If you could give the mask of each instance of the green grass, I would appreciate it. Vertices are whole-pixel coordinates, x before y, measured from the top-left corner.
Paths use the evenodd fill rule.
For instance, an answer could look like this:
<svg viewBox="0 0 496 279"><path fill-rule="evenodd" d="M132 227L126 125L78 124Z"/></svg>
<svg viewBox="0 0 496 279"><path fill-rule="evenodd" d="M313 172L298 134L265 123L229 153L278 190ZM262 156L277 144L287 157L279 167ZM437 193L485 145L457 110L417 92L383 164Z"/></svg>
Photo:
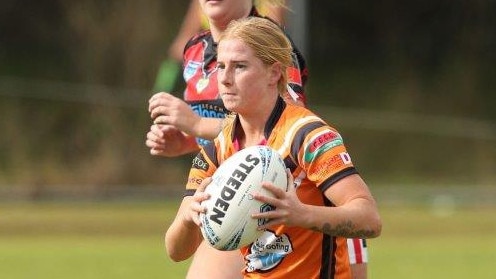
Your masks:
<svg viewBox="0 0 496 279"><path fill-rule="evenodd" d="M493 266L496 261L496 208L459 208L444 214L440 214L428 207L414 208L410 207L406 208L396 206L381 209L381 213L384 223L383 232L380 238L370 240L370 255L371 259L370 270L371 278L448 278L452 279L463 278L494 278Z"/></svg>
<svg viewBox="0 0 496 279"><path fill-rule="evenodd" d="M166 257L163 247L163 234L175 214L178 202L149 203L117 202L103 203L5 203L0 205L0 269L2 278L10 279L39 278L103 279L114 278L166 278L171 279L184 278L188 262L174 263ZM493 266L496 260L496 207L479 208L467 206L448 210L442 214L427 206L408 206L388 205L380 208L384 224L382 237L369 241L369 254L371 261L368 278L451 278L493 278Z"/></svg>
<svg viewBox="0 0 496 279"><path fill-rule="evenodd" d="M182 266L176 265L167 260L162 248L162 242L159 237L141 236L137 237L83 236L43 236L39 237L29 236L27 237L16 237L0 240L0 267L2 274L2 278L86 278L90 279L97 278L182 278L187 267L184 263Z"/></svg>

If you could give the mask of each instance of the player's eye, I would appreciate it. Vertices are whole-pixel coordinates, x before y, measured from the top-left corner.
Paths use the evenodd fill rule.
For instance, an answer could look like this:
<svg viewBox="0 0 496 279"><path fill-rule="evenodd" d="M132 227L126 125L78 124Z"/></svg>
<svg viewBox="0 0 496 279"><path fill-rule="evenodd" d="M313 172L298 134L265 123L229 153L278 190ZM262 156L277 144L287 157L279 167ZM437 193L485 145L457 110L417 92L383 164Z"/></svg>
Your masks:
<svg viewBox="0 0 496 279"><path fill-rule="evenodd" d="M225 65L222 63L217 63L217 67L216 65L217 69L223 69L221 70L225 69Z"/></svg>

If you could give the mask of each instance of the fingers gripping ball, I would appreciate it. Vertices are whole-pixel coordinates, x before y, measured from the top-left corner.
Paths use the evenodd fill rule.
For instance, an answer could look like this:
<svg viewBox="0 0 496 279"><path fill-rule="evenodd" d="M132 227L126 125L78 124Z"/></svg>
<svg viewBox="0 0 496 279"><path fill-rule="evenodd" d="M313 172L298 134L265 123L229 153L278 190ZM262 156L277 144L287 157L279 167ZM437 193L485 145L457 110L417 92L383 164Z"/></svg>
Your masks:
<svg viewBox="0 0 496 279"><path fill-rule="evenodd" d="M282 159L277 152L269 147L257 145L246 148L234 154L221 164L212 177L212 181L206 188L205 192L210 193L210 198L201 204L206 207L206 214L200 214L200 220L202 224L201 231L205 240L212 246L219 250L235 250L252 243L264 232L257 230L257 226L267 221L252 218L251 214L257 212L265 212L273 209L271 205L253 199L252 193L259 192L268 196L273 196L261 186L262 182L267 181L286 191L287 185L286 167Z"/></svg>

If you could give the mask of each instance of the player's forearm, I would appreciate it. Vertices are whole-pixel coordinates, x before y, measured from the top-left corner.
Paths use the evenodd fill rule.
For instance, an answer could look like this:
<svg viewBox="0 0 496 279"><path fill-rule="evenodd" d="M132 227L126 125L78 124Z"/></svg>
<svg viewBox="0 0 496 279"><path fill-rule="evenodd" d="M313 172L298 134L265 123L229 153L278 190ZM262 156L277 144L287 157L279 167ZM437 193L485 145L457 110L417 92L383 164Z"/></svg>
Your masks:
<svg viewBox="0 0 496 279"><path fill-rule="evenodd" d="M193 255L200 243L202 239L201 233L198 226L192 222L187 222L178 216L178 218L176 218L167 231L165 237L165 244L167 253L172 260L176 261L181 261L185 260L189 258Z"/></svg>
<svg viewBox="0 0 496 279"><path fill-rule="evenodd" d="M314 230L322 232L326 234L348 238L373 238L379 236L381 232L382 224L374 202L373 200L363 199L357 199L345 206L333 207L307 206L307 213L302 226Z"/></svg>

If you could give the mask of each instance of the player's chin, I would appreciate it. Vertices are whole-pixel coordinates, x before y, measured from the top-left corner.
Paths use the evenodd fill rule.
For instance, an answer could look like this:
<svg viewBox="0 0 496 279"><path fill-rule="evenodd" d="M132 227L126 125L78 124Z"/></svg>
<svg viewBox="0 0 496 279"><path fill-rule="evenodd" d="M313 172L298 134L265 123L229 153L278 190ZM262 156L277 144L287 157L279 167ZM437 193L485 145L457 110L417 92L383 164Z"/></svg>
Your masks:
<svg viewBox="0 0 496 279"><path fill-rule="evenodd" d="M236 111L234 110L238 107L239 101L239 99L234 95L227 94L223 94L222 96L222 100L225 107L230 111Z"/></svg>

